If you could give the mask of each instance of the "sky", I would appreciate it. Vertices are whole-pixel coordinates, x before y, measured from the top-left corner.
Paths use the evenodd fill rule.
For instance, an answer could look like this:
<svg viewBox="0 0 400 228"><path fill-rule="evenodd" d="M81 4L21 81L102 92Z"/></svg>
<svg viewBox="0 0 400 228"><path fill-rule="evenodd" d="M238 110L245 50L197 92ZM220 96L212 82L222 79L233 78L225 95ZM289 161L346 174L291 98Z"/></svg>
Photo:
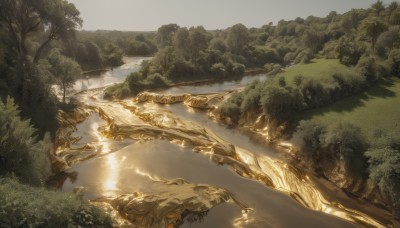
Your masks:
<svg viewBox="0 0 400 228"><path fill-rule="evenodd" d="M84 21L83 30L95 30L99 29L108 30L139 31L155 31L162 25L171 23L175 23L183 27L188 27L202 25L208 30L219 29L224 29L238 23L241 23L248 27L260 27L271 22L275 23L282 19L289 20L299 17L305 18L310 15L317 16L326 16L329 12L334 11L341 13L346 12L353 8L367 8L377 0L67 0L74 4L81 13L81 16ZM383 0L384 4L389 4L393 0Z"/></svg>

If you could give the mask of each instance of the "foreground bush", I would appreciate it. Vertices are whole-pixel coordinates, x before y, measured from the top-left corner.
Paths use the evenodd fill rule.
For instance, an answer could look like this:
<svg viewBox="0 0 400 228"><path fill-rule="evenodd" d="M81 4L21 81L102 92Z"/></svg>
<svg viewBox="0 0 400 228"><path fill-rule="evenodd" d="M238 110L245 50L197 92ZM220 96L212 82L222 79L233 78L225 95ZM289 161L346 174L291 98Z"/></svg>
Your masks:
<svg viewBox="0 0 400 228"><path fill-rule="evenodd" d="M369 166L370 176L371 180L377 184L388 194L390 199L393 206L393 211L395 215L400 216L400 129L398 126L397 129L392 132L384 134L377 138L377 139L366 153L366 155L369 160Z"/></svg>
<svg viewBox="0 0 400 228"><path fill-rule="evenodd" d="M23 182L35 185L41 185L47 178L50 172L49 152L51 145L49 137L46 137L45 140L38 142L35 137L35 129L30 124L30 120L22 120L19 115L20 112L12 99L8 98L4 104L0 99L0 176L7 174L14 174Z"/></svg>
<svg viewBox="0 0 400 228"><path fill-rule="evenodd" d="M84 202L79 196L73 194L51 191L40 188L31 187L20 183L14 179L3 179L0 179L0 227L77 227L81 226L86 227L112 227L112 222L111 218L97 208Z"/></svg>

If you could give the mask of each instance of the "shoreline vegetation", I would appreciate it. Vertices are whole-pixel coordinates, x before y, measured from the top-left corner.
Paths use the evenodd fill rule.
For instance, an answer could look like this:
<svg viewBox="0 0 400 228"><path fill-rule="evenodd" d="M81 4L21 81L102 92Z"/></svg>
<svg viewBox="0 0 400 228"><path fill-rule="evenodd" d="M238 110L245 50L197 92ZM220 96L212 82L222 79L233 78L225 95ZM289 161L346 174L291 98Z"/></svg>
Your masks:
<svg viewBox="0 0 400 228"><path fill-rule="evenodd" d="M312 171L323 176L340 188L389 209L396 220L400 219L400 130L399 124L400 78L400 7L398 1L385 5L379 0L366 9L354 9L342 14L332 11L325 17L298 18L266 24L259 28L246 28L242 23L223 30L207 31L201 26L187 28L172 24L163 25L155 32L78 31L83 22L75 5L62 0L12 1L0 2L0 194L0 223L6 226L99 226L110 227L112 222L110 216L81 199L79 188L76 194L62 193L49 188L45 183L53 173L55 135L60 127L58 117L62 110L68 110L72 104L66 104L65 93L84 72L122 65L124 55L155 56L152 60L143 62L140 71L130 74L124 83L108 87L104 96L119 99L135 95L144 90L209 80L230 80L246 74L246 69L263 68L272 78L263 82L253 81L243 91L233 93L215 112L222 121L234 126L252 124L272 138L290 140L297 147L296 156ZM64 101L59 101L51 89L52 84L57 84L64 92Z"/></svg>

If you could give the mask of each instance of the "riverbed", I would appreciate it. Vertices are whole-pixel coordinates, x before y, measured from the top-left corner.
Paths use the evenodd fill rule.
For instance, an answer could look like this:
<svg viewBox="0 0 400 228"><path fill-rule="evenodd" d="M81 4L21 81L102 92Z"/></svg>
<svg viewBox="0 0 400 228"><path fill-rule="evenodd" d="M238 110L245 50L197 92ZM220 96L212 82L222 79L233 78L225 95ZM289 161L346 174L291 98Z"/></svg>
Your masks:
<svg viewBox="0 0 400 228"><path fill-rule="evenodd" d="M259 144L240 131L221 124L209 118L206 110L190 107L181 101L174 104L160 104L153 102L144 102L140 103L133 99L118 101L107 101L102 98L104 87L122 81L130 73L138 70L141 62L147 58L125 58L126 65L79 80L74 87L75 92L74 99L83 102L88 115L86 119L77 125L71 137L77 139L57 154L73 161L58 181L62 191L71 192L78 187L85 187L84 198L105 207L110 204L109 210L116 210L123 220L128 220L127 224L139 224L152 227L170 225L185 227L374 227L385 227L382 222L360 212L344 207L332 200L328 200L305 173L291 166L285 155L271 146ZM209 84L181 86L154 91L159 95L204 94L224 94L243 87L253 80L265 80L267 76L261 74L230 81ZM131 205L133 201L137 207L126 208L125 199L129 196Z"/></svg>

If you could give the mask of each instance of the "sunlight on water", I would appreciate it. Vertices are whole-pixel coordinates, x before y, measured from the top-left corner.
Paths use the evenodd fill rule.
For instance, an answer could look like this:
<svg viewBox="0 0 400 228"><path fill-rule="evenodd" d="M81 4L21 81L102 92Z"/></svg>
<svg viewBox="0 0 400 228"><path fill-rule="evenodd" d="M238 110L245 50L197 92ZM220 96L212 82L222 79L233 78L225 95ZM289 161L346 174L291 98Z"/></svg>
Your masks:
<svg viewBox="0 0 400 228"><path fill-rule="evenodd" d="M155 181L159 181L161 180L160 178L156 176L152 176L151 174L144 172L137 168L135 170L136 173L142 176L147 177L151 180Z"/></svg>
<svg viewBox="0 0 400 228"><path fill-rule="evenodd" d="M103 186L102 184L103 191L106 196L115 196L118 189L117 183L119 175L119 166L121 161L118 161L115 154L111 154L106 158L105 163L104 175L105 174L104 178Z"/></svg>
<svg viewBox="0 0 400 228"><path fill-rule="evenodd" d="M91 128L94 135L97 139L98 143L101 147L101 149L100 153L102 154L106 154L111 152L110 146L108 140L98 131L99 125L97 122L93 122L91 125Z"/></svg>

